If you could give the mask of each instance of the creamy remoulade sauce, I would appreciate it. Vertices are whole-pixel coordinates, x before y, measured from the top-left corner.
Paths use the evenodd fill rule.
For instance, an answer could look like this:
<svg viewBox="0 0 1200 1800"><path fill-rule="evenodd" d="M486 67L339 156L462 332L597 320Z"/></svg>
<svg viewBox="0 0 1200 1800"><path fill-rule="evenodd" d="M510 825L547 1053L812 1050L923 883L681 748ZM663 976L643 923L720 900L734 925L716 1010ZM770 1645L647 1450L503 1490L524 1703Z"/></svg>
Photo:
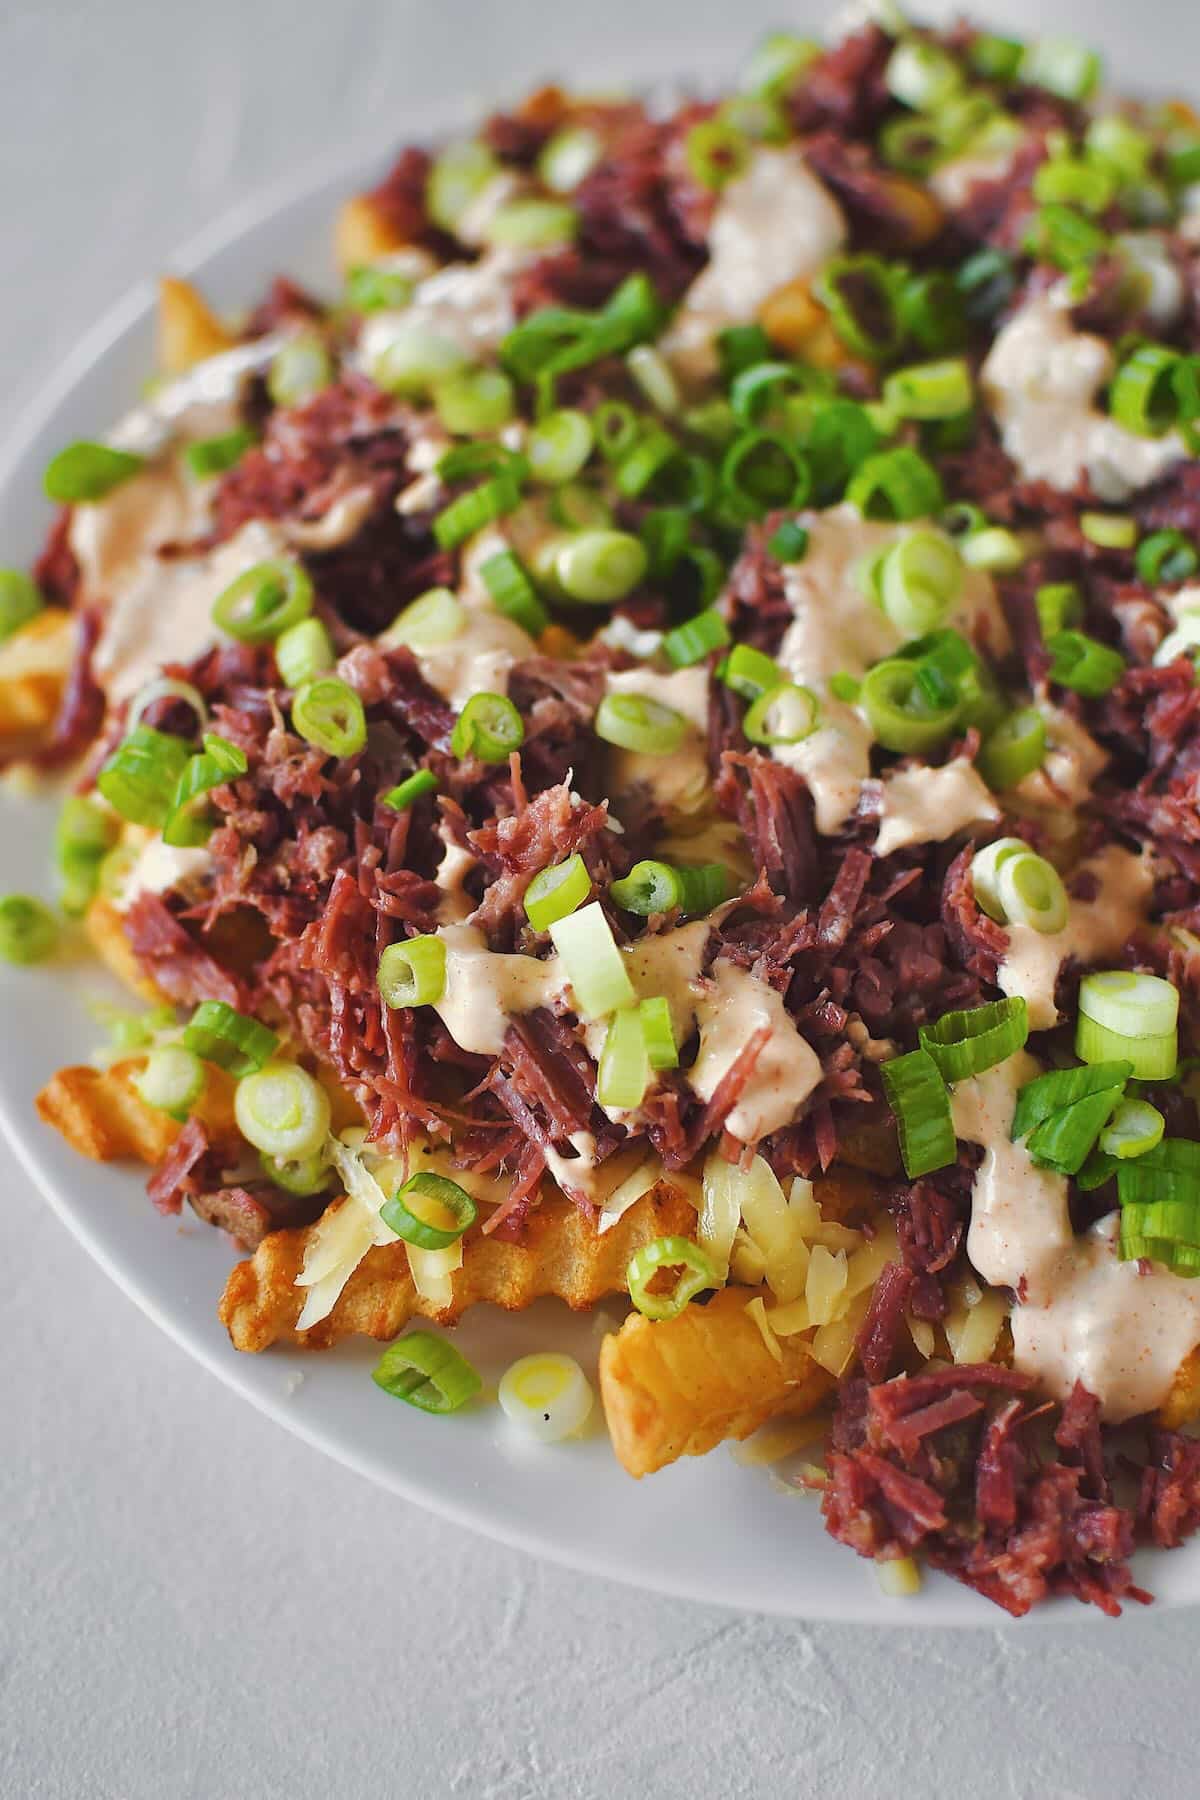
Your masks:
<svg viewBox="0 0 1200 1800"><path fill-rule="evenodd" d="M798 744L775 746L772 755L802 773L813 795L817 828L823 835L838 831L855 812L870 774L870 751L875 738L866 717L854 704L836 699L829 690L829 678L843 672L859 678L875 663L898 652L904 637L864 588L859 576L860 563L904 536L904 527L864 520L855 508L844 504L824 512L802 515L810 536L804 559L784 568L784 586L793 617L775 657L790 679L815 692L821 707L819 728ZM964 567L962 585L947 622L994 655L1004 654L1011 638L989 575Z"/></svg>
<svg viewBox="0 0 1200 1800"><path fill-rule="evenodd" d="M1077 1238L1071 1229L1067 1179L1035 1165L1024 1144L1011 1142L1010 1130L1018 1089L1042 1071L1033 1056L1021 1052L953 1090L953 1124L958 1138L984 1147L984 1158L975 1176L967 1255L980 1276L992 1285L1014 1289L1015 1299L1011 1317L1015 1366L1037 1378L1052 1395L1064 1400L1078 1379L1099 1399L1105 1418L1118 1422L1160 1406L1181 1363L1200 1340L1200 1283L1185 1280L1159 1265L1118 1260L1119 1217L1113 1214Z"/></svg>
<svg viewBox="0 0 1200 1800"><path fill-rule="evenodd" d="M1188 452L1176 432L1153 438L1135 436L1098 408L1097 397L1114 372L1113 351L1101 337L1074 330L1069 314L1071 299L1060 285L1026 304L998 333L981 371L981 385L1000 427L1003 446L1026 480L1044 480L1063 491L1073 489L1085 473L1100 500L1120 503L1158 478Z"/></svg>

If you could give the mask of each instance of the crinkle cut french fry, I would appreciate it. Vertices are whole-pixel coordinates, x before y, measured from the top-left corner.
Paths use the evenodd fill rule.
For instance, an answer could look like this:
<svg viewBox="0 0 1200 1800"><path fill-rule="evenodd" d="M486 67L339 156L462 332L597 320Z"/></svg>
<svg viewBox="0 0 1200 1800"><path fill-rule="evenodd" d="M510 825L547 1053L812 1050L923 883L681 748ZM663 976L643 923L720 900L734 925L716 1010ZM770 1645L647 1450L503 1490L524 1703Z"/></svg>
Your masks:
<svg viewBox="0 0 1200 1800"><path fill-rule="evenodd" d="M214 314L203 297L191 283L169 275L161 279L159 285L158 328L158 361L160 369L166 375L181 374L198 362L232 348L237 340Z"/></svg>
<svg viewBox="0 0 1200 1800"><path fill-rule="evenodd" d="M268 1235L252 1257L232 1270L218 1312L236 1348L257 1353L281 1338L322 1350L355 1333L390 1340L412 1316L430 1317L442 1324L454 1323L470 1305L485 1301L515 1311L542 1297L555 1295L574 1309L586 1310L607 1294L626 1290L626 1268L635 1250L663 1235L694 1235L696 1211L679 1190L664 1180L634 1205L603 1235L567 1198L555 1193L532 1212L522 1242L514 1244L476 1234L465 1244L463 1266L453 1274L452 1305L439 1311L414 1292L403 1243L372 1248L357 1267L329 1317L302 1334L294 1330L305 1296L294 1284L303 1262L308 1232L304 1228Z"/></svg>
<svg viewBox="0 0 1200 1800"><path fill-rule="evenodd" d="M785 1413L801 1415L814 1409L834 1386L831 1376L812 1361L800 1338L781 1339L782 1362L775 1361L746 1306L752 1295L744 1288L731 1287L718 1292L707 1305L689 1304L673 1319L655 1323L634 1312L603 1342L600 1360L600 1390L615 1451L626 1471L637 1478L653 1472L683 1456L704 1454L728 1438L743 1439L772 1417Z"/></svg>
<svg viewBox="0 0 1200 1800"><path fill-rule="evenodd" d="M58 1129L74 1149L95 1161L110 1161L128 1158L154 1165L164 1156L180 1130L180 1124L142 1100L133 1082L145 1062L145 1057L124 1060L103 1071L85 1064L61 1069L39 1093L35 1105L42 1120ZM193 1112L204 1121L215 1141L234 1141L233 1083L222 1071L207 1065L205 1088Z"/></svg>
<svg viewBox="0 0 1200 1800"><path fill-rule="evenodd" d="M47 607L27 622L0 647L0 739L32 739L48 729L55 717L74 654L76 625L71 615L60 607Z"/></svg>

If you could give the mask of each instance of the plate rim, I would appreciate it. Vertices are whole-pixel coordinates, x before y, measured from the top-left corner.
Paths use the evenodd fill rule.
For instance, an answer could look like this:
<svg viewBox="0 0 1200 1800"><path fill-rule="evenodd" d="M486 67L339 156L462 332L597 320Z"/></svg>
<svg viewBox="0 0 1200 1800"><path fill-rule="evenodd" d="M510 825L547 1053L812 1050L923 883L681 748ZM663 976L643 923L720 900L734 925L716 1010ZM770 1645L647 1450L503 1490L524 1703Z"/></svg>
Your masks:
<svg viewBox="0 0 1200 1800"><path fill-rule="evenodd" d="M262 1415L309 1446L380 1487L453 1524L561 1567L657 1595L782 1619L896 1628L1031 1629L1046 1625L1099 1625L1088 1606L1051 1600L1018 1621L973 1594L964 1605L963 1590L943 1576L931 1578L915 1604L902 1608L875 1590L860 1559L846 1566L867 1577L862 1583L830 1584L806 1599L802 1609L783 1585L777 1604L766 1595L747 1600L717 1580L703 1591L680 1576L618 1566L605 1552L540 1537L536 1528L462 1495L452 1486L434 1487L420 1476L409 1476L288 1406L284 1388L277 1393L252 1375L261 1358L226 1361L223 1344L205 1338L212 1319L165 1307L136 1269L122 1261L69 1197L39 1134L50 1129L18 1103L9 1081L0 1074L0 1128L19 1165L64 1226L121 1293L178 1347ZM395 128L313 155L279 177L260 183L189 236L164 259L163 272L187 274L233 248L278 214L314 200L323 189L353 191L353 179L397 152ZM72 345L56 368L35 386L0 442L0 492L22 476L35 439L82 382L128 335L153 324L157 278L144 274L119 296ZM424 134L435 141L478 115L479 97L444 99L408 109L404 140ZM1172 1592L1173 1583L1161 1584L1155 1608L1162 1612L1200 1604L1200 1595ZM832 1556L850 1557L853 1552L824 1539ZM297 1366L304 1366L304 1352L294 1351Z"/></svg>

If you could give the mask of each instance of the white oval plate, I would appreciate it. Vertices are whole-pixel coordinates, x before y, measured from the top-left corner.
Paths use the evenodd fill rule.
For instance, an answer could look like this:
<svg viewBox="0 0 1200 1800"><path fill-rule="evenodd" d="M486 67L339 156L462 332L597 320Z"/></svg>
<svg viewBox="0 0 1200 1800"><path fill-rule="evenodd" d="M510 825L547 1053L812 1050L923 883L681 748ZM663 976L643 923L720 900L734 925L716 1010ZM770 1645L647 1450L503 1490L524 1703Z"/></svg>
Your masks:
<svg viewBox="0 0 1200 1800"><path fill-rule="evenodd" d="M871 1566L825 1537L814 1501L778 1491L763 1469L740 1467L724 1449L636 1484L619 1469L602 1429L575 1446L527 1448L514 1442L497 1405L446 1420L425 1416L386 1397L368 1378L379 1348L352 1344L325 1356L278 1350L258 1358L235 1354L214 1312L233 1255L224 1237L199 1223L157 1217L136 1174L83 1161L35 1117L33 1096L55 1068L87 1059L99 1033L87 1003L106 992L105 977L82 958L41 971L0 970L0 1118L25 1169L92 1256L144 1311L217 1376L290 1431L394 1491L475 1530L568 1565L669 1594L781 1615L875 1622L998 1625L1004 1614L945 1578L932 1577L919 1598L902 1604L881 1596ZM34 555L49 516L40 488L41 471L52 453L71 439L101 434L133 402L152 365L152 289L145 283L93 332L20 427L0 468L0 561L16 564ZM382 159L362 157L254 201L175 261L223 307L248 303L276 271L286 270L324 292L334 291L328 244L334 208ZM469 1316L457 1338L493 1388L508 1362L537 1347L573 1349L593 1374L603 1318L576 1318L555 1303L543 1302L524 1315ZM54 799L25 799L0 793L4 888L47 893ZM1142 1577L1170 1605L1200 1598L1199 1545L1153 1561ZM1061 1602L1034 1615L1058 1621L1091 1616L1082 1607Z"/></svg>

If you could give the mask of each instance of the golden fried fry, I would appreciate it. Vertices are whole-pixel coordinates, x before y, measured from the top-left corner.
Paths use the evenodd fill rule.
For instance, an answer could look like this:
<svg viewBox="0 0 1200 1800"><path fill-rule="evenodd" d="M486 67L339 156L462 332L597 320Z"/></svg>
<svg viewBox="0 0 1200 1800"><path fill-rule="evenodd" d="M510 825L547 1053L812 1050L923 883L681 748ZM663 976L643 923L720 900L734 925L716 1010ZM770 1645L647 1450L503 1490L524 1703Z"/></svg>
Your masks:
<svg viewBox="0 0 1200 1800"><path fill-rule="evenodd" d="M635 1313L603 1341L600 1362L601 1394L616 1455L629 1474L640 1478L685 1455L702 1455L727 1438L743 1439L775 1415L809 1413L833 1387L832 1376L812 1361L806 1344L798 1337L780 1340L781 1361L772 1355L756 1322L745 1310L753 1295L745 1288L729 1287L716 1294L705 1307L691 1303L673 1319L655 1323Z"/></svg>
<svg viewBox="0 0 1200 1800"><path fill-rule="evenodd" d="M140 1098L133 1079L144 1065L145 1057L122 1061L103 1071L85 1064L61 1069L37 1096L36 1107L42 1120L58 1129L75 1150L95 1161L111 1161L129 1157L153 1165L165 1155L181 1128L178 1123ZM233 1085L227 1074L207 1065L205 1090L194 1110L216 1140L232 1140L236 1133L233 1111Z"/></svg>
<svg viewBox="0 0 1200 1800"><path fill-rule="evenodd" d="M237 340L218 319L195 287L185 280L170 276L161 278L159 286L158 327L158 364L163 373L169 375L181 374L196 363L233 347Z"/></svg>
<svg viewBox="0 0 1200 1800"><path fill-rule="evenodd" d="M1200 1417L1200 1348L1192 1350L1177 1370L1171 1387L1158 1415L1160 1423L1169 1429L1175 1429Z"/></svg>
<svg viewBox="0 0 1200 1800"><path fill-rule="evenodd" d="M166 998L141 968L123 928L121 912L110 898L101 894L91 901L84 922L88 937L99 958L112 974L136 995L150 1002L161 1002Z"/></svg>
<svg viewBox="0 0 1200 1800"><path fill-rule="evenodd" d="M334 254L339 269L345 273L358 266L375 262L404 247L404 240L390 220L368 195L362 194L347 200L340 208L334 225Z"/></svg>
<svg viewBox="0 0 1200 1800"><path fill-rule="evenodd" d="M0 739L35 738L53 723L74 653L75 620L61 608L49 607L34 616L0 647Z"/></svg>
<svg viewBox="0 0 1200 1800"><path fill-rule="evenodd" d="M268 1236L253 1255L232 1271L218 1312L236 1348L257 1353L281 1338L322 1350L357 1332L382 1340L394 1337L412 1316L431 1317L441 1324L454 1323L470 1305L483 1301L517 1311L544 1296L557 1296L575 1310L586 1310L606 1294L624 1291L626 1267L635 1250L663 1235L693 1235L697 1214L680 1191L664 1181L632 1207L602 1236L572 1203L557 1193L532 1212L522 1243L514 1244L479 1235L465 1243L463 1267L452 1275L453 1301L440 1311L415 1293L403 1243L371 1249L358 1266L329 1317L302 1334L293 1329L306 1295L294 1285L303 1263L309 1230L282 1231Z"/></svg>

